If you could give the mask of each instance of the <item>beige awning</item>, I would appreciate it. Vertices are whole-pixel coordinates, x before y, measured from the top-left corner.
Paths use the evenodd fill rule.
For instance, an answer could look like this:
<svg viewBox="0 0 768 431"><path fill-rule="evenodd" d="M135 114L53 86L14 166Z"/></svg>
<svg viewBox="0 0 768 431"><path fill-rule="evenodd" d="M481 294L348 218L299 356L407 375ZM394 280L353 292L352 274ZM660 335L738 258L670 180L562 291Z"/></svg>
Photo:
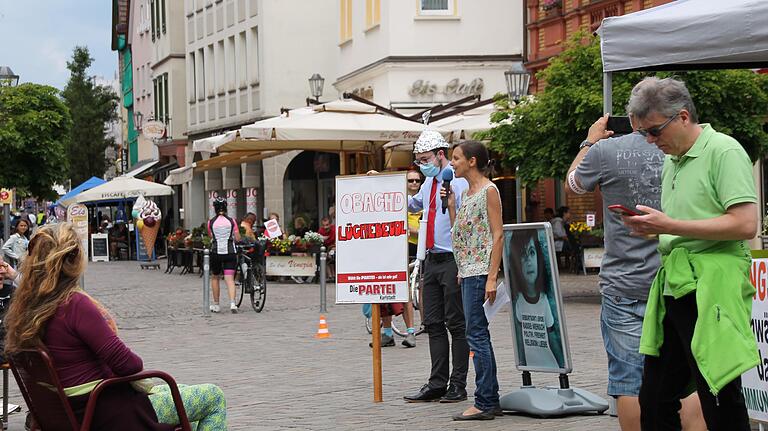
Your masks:
<svg viewBox="0 0 768 431"><path fill-rule="evenodd" d="M495 111L494 105L485 105L472 110L468 111L436 121L430 125L435 127L444 132L450 133L451 137L451 142L456 142L473 139L473 135L478 132L488 130L493 127L490 117Z"/></svg>
<svg viewBox="0 0 768 431"><path fill-rule="evenodd" d="M191 181L193 178L193 169L196 165L194 162L192 165L186 166L171 170L166 178L164 182L167 185L171 186L184 184Z"/></svg>
<svg viewBox="0 0 768 431"><path fill-rule="evenodd" d="M234 130L222 134L200 139L193 141L193 151L198 152L216 153L219 146L221 146L238 138L238 131Z"/></svg>
<svg viewBox="0 0 768 431"><path fill-rule="evenodd" d="M244 163L248 163L266 159L283 153L282 151L265 151L261 152L257 151L247 151L243 152L234 152L222 154L208 159L196 162L195 172L203 172L209 170L223 168L221 167L236 166Z"/></svg>

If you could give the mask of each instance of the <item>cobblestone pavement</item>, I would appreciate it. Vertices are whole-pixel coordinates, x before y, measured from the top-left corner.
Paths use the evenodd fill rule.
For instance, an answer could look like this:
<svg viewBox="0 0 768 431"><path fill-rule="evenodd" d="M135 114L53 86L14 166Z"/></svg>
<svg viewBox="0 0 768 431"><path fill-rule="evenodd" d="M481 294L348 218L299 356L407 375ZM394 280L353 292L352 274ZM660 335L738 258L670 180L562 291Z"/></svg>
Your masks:
<svg viewBox="0 0 768 431"><path fill-rule="evenodd" d="M189 384L210 382L221 385L227 397L230 430L309 430L374 428L389 430L474 430L613 430L618 428L618 420L609 416L576 416L549 420L509 415L491 422L459 423L451 421L451 415L469 406L471 401L455 405L436 404L404 404L402 396L416 390L425 382L429 372L429 355L426 335L419 335L416 348L406 349L399 346L383 349L384 403L373 403L371 353L359 306L329 306L327 317L331 338L320 340L313 338L318 326L319 306L319 285L270 284L265 310L258 314L244 303L239 314L224 313L202 318L202 279L194 275L165 274L161 271L140 270L135 262L90 263L86 277L86 290L110 308L117 319L121 336L144 360L145 368L169 371L179 382ZM570 378L571 384L605 397L606 360L599 332L599 300L597 296L597 277L566 275L562 279L574 369ZM503 312L490 323L499 369L501 394L514 390L521 383L520 374L515 370L509 314ZM557 375L533 374L534 385L557 385ZM10 430L23 430L24 414L11 415ZM10 402L24 404L12 378ZM474 373L470 370L468 390L474 391ZM333 303L333 284L329 284L328 296Z"/></svg>

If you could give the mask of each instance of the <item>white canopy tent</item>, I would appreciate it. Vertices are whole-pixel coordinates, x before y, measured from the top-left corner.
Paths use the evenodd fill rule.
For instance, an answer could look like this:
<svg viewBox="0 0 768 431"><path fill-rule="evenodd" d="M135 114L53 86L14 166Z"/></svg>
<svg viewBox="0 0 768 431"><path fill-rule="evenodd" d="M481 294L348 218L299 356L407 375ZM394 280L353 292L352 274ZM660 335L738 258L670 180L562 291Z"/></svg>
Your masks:
<svg viewBox="0 0 768 431"><path fill-rule="evenodd" d="M600 36L604 77L604 112L610 113L612 105L612 73L619 71L646 70L675 70L768 67L768 3L764 0L678 0L671 3L622 16L605 18L597 32Z"/></svg>
<svg viewBox="0 0 768 431"><path fill-rule="evenodd" d="M141 196L164 196L173 194L173 189L166 185L142 180L131 177L123 176L119 176L106 183L88 190L82 193L77 196L77 202L81 203L103 201L111 201L134 198Z"/></svg>

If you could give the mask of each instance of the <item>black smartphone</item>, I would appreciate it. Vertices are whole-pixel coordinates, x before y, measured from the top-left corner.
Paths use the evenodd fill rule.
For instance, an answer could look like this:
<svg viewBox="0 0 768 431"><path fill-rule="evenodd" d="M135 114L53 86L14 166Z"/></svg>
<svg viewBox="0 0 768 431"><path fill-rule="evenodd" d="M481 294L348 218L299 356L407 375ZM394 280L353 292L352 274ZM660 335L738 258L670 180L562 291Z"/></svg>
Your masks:
<svg viewBox="0 0 768 431"><path fill-rule="evenodd" d="M633 132L629 117L625 116L609 116L606 128L614 132L614 136L617 136L629 134Z"/></svg>

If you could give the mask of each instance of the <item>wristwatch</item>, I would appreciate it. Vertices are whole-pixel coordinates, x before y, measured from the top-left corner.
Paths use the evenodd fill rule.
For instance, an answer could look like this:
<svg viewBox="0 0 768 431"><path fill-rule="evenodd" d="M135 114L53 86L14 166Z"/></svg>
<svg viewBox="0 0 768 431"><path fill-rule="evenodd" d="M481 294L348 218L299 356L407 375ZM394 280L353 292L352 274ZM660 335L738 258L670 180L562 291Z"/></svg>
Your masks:
<svg viewBox="0 0 768 431"><path fill-rule="evenodd" d="M586 147L590 147L595 144L585 139L581 144L580 143L579 150L580 150Z"/></svg>

